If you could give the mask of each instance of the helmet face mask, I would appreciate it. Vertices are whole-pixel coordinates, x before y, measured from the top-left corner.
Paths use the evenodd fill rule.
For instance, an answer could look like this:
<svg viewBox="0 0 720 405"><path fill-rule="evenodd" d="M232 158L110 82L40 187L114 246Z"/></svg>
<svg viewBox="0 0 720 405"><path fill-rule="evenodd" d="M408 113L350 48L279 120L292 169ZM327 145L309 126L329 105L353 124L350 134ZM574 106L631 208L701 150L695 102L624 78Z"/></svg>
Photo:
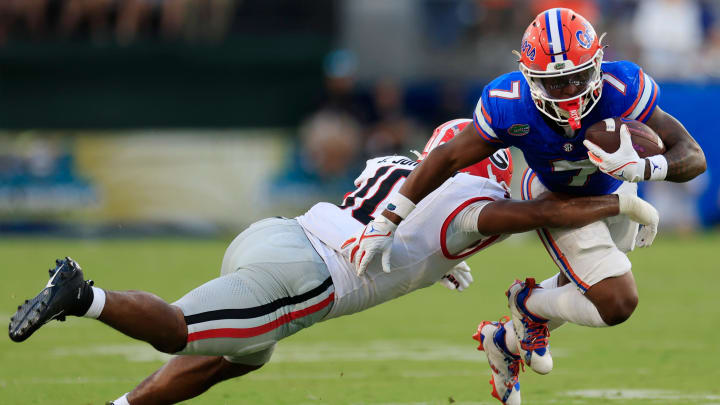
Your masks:
<svg viewBox="0 0 720 405"><path fill-rule="evenodd" d="M522 42L519 64L519 68L528 83L536 107L545 115L561 125L568 125L575 129L580 129L580 119L588 115L602 94L602 78L601 67L603 56L603 48L592 27L584 18L570 9L557 8L548 10L538 15L525 32Z"/></svg>
<svg viewBox="0 0 720 405"><path fill-rule="evenodd" d="M575 98L587 93L590 87L591 81L591 77L596 75L594 71L594 65L587 68L563 75L543 76L531 76L533 83L537 85L543 93L543 97L554 101L558 101ZM569 94L564 94L563 90L572 88L576 90Z"/></svg>

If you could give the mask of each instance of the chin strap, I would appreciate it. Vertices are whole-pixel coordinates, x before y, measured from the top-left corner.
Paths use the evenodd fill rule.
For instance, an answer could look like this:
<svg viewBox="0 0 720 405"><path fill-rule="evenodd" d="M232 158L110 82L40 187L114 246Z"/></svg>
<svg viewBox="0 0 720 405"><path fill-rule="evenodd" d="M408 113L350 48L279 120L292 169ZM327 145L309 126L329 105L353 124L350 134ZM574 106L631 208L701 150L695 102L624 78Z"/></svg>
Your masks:
<svg viewBox="0 0 720 405"><path fill-rule="evenodd" d="M568 121L570 126L573 130L577 130L581 128L580 116L579 112L580 104L580 98L577 98L569 101L559 102L558 106L569 113Z"/></svg>

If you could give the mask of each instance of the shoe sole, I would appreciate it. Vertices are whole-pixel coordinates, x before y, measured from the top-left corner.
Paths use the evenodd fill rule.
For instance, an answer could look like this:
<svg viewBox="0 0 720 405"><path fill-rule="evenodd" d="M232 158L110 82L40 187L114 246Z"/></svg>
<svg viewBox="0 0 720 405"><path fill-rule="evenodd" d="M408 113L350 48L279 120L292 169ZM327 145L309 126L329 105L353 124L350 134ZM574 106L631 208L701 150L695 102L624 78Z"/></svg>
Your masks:
<svg viewBox="0 0 720 405"><path fill-rule="evenodd" d="M48 317L44 312L48 307L53 295L51 294L50 287L45 287L38 295L19 306L17 311L10 321L9 330L10 339L16 342L21 342L25 340L43 325L53 319L64 320L63 309L58 313Z"/></svg>
<svg viewBox="0 0 720 405"><path fill-rule="evenodd" d="M64 260L60 259L56 260L56 267L49 270L50 280L44 288L33 298L21 304L15 314L11 317L9 325L9 338L16 342L21 342L27 339L38 329L46 323L54 319L64 322L67 308L55 306L53 301L58 299L62 300L69 283L73 283L74 279L79 275L81 282L84 282L81 267L68 256Z"/></svg>

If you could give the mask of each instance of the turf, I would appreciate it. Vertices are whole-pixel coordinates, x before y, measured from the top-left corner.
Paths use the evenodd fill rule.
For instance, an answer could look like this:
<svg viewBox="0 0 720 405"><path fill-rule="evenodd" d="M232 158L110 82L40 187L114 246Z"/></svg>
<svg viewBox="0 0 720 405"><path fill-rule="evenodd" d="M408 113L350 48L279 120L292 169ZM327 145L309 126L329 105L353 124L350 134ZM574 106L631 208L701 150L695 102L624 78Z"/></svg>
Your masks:
<svg viewBox="0 0 720 405"><path fill-rule="evenodd" d="M536 238L518 238L484 252L469 261L476 281L469 290L460 294L434 286L362 313L315 325L279 343L273 362L249 376L218 385L190 404L500 404L489 396L489 369L471 336L480 320L497 318L507 312L503 292L513 279L532 275L541 280L557 271ZM592 329L568 324L551 335L556 369L545 377L528 370L521 375L524 404L720 404L718 326L720 319L718 300L720 234L682 238L661 235L652 248L631 253L641 303L630 321L612 328ZM70 319L66 323L52 322L21 345L0 337L0 404L40 404L67 405L103 404L129 390L163 363L163 356L97 322L83 319ZM0 318L6 322L21 301L35 294L46 283L46 270L58 256L72 255L101 287L111 289L144 289L171 301L217 274L227 240L98 240L0 239L1 274L0 295Z"/></svg>

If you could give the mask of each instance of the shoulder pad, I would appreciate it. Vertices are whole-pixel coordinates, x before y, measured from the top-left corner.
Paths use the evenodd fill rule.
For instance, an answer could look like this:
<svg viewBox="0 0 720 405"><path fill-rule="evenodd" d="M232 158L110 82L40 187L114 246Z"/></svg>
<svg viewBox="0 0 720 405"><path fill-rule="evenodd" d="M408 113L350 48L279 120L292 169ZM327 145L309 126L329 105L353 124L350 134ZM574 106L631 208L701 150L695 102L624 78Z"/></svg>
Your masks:
<svg viewBox="0 0 720 405"><path fill-rule="evenodd" d="M610 104L613 108L613 115L625 117L643 122L646 122L657 104L659 92L659 87L654 80L637 65L631 61L605 62L602 67L604 84L603 91L603 97L609 98Z"/></svg>

